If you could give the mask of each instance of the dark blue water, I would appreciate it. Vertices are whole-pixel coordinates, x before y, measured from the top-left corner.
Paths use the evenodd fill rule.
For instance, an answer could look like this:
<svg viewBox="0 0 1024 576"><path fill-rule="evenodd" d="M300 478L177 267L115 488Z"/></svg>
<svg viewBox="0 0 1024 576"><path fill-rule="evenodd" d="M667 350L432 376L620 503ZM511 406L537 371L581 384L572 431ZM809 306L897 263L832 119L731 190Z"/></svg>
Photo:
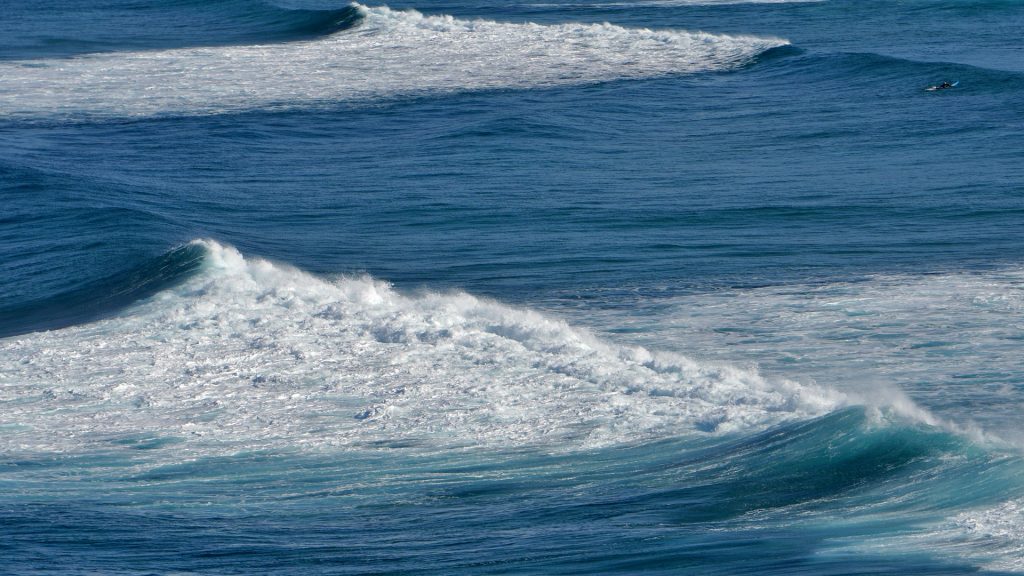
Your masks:
<svg viewBox="0 0 1024 576"><path fill-rule="evenodd" d="M899 2L523 2L494 6L468 0L382 7L323 2L81 0L10 5L0 23L0 528L0 572L16 574L634 573L755 574L1002 573L1024 569L1024 492L1019 454L1024 373L1018 352L1024 337L1024 99L1023 4L1008 1L918 0ZM944 81L960 81L952 90L925 90Z"/></svg>

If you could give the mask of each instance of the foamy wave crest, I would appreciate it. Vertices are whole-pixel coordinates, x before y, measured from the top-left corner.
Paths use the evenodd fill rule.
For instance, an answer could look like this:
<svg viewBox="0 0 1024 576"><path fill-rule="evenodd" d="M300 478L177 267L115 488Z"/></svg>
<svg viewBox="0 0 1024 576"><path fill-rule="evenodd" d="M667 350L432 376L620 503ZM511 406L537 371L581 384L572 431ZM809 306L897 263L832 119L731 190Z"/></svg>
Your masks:
<svg viewBox="0 0 1024 576"><path fill-rule="evenodd" d="M363 20L355 27L315 41L255 46L237 46L89 55L71 59L0 63L0 115L18 117L62 115L67 117L144 116L163 114L207 114L277 106L303 106L321 102L349 102L411 95L492 89L521 89L732 69L746 63L763 51L787 43L783 40L664 30L631 29L608 24L516 24L423 15L418 12L355 5Z"/></svg>
<svg viewBox="0 0 1024 576"><path fill-rule="evenodd" d="M1020 361L1021 316L1024 311L1024 268L1014 267L976 272L954 271L933 274L881 275L855 281L800 285L790 284L757 288L700 292L659 301L659 321L653 325L641 317L611 309L593 312L576 322L631 329L632 343L643 346L674 347L686 342L687 352L701 358L755 363L768 374L797 375L803 380L824 382L844 392L855 402L881 408L884 412L969 437L978 442L1024 446L1019 424L1022 404L1017 383L1021 381Z"/></svg>
<svg viewBox="0 0 1024 576"><path fill-rule="evenodd" d="M321 279L283 265L243 257L232 248L205 241L204 269L180 286L158 293L120 316L85 325L0 340L0 442L5 453L84 449L138 435L174 438L200 453L267 447L307 449L401 443L438 447L468 446L501 447L539 445L558 451L690 434L703 435L761 427L784 420L822 414L842 402L837 394L785 380L767 380L753 370L697 363L682 356L611 344L556 319L460 293L405 296L373 278Z"/></svg>

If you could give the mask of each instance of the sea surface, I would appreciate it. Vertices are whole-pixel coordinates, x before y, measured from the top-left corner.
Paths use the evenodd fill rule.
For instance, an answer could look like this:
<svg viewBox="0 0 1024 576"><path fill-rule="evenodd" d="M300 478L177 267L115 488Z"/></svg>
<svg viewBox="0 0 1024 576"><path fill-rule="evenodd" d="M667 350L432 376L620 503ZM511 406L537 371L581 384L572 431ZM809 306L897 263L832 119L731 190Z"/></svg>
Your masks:
<svg viewBox="0 0 1024 576"><path fill-rule="evenodd" d="M366 5L333 0L0 0L0 575L694 574L1007 574L1024 570L1024 3L1017 0L506 0L430 0Z"/></svg>

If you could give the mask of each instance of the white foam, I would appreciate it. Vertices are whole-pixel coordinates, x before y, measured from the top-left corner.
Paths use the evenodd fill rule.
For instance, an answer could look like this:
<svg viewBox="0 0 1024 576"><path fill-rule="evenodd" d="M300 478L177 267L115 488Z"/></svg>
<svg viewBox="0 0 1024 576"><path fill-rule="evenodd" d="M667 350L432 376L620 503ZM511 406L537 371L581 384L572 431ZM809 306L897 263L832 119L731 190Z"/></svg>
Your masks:
<svg viewBox="0 0 1024 576"><path fill-rule="evenodd" d="M1024 573L1024 499L1012 499L987 507L980 507L961 512L952 517L937 521L922 529L900 535L889 534L848 543L843 549L850 551L874 553L905 552L909 550L930 550L947 558L965 560L978 565L980 569L1002 573Z"/></svg>
<svg viewBox="0 0 1024 576"><path fill-rule="evenodd" d="M179 288L166 291L120 316L91 324L0 340L0 451L5 453L87 449L117 438L142 435L183 439L175 450L202 453L271 447L319 450L377 442L414 441L429 447L473 446L494 447L537 445L558 451L689 434L713 434L766 426L779 421L824 413L842 401L835 393L727 365L695 362L678 355L610 344L554 318L459 293L406 296L371 278L321 279L285 266L243 257L232 248L204 241L210 253L203 272Z"/></svg>
<svg viewBox="0 0 1024 576"><path fill-rule="evenodd" d="M609 24L575 24L545 25L457 19L449 16L426 16L417 12L356 5L365 18L358 27L313 41L268 45L214 47L88 55L75 58L0 62L0 115L11 117L60 116L70 117L119 116L135 117L162 114L208 114L257 108L304 106L319 103L364 101L390 97L492 89L523 89L731 69L746 63L763 51L786 43L778 39L718 35L672 30L631 29Z"/></svg>
<svg viewBox="0 0 1024 576"><path fill-rule="evenodd" d="M1019 445L1020 415L1024 407L1019 385L1024 375L1019 359L1024 307L1024 268L1007 268L983 272L954 272L924 275L880 275L858 281L808 285L789 285L715 291L656 300L658 315L655 323L623 306L587 312L575 322L625 333L617 337L641 346L674 349L685 345L689 355L702 360L756 363L767 374L818 382L843 391L855 401L882 406L916 420L981 439L996 440L992 435ZM638 302L637 309L649 304Z"/></svg>
<svg viewBox="0 0 1024 576"><path fill-rule="evenodd" d="M1013 572L1024 572L1024 500L1017 499L1004 502L991 508L970 511L959 514L933 535L952 543L966 555L983 558L985 568L996 571Z"/></svg>

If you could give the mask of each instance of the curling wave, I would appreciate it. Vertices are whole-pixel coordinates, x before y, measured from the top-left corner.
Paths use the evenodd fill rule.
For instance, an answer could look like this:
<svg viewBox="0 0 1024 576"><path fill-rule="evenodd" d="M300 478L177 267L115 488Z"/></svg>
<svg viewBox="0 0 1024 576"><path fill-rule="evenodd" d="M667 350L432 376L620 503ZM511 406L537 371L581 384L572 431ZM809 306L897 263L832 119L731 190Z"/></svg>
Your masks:
<svg viewBox="0 0 1024 576"><path fill-rule="evenodd" d="M785 40L670 30L631 29L609 24L517 24L480 20L467 20L355 4L361 24L343 32L309 42L89 55L67 60L37 60L0 63L0 115L22 118L61 116L66 119L101 117L141 117L166 114L209 114L269 107L289 107L474 90L534 88L734 69L769 49L786 44Z"/></svg>
<svg viewBox="0 0 1024 576"><path fill-rule="evenodd" d="M32 58L65 57L90 53L232 45L297 41L320 37L357 25L362 16L354 6L323 10L288 8L259 0L173 0L156 3L131 2L123 0L109 0L77 5L55 0L41 0L25 6L10 6L10 16L0 24L0 61ZM41 18L49 25L41 25Z"/></svg>
<svg viewBox="0 0 1024 576"><path fill-rule="evenodd" d="M199 269L203 258L203 251L198 245L187 245L145 262L136 267L97 279L88 279L74 289L0 307L0 338L35 331L57 329L106 317L136 302L182 282ZM120 210L137 221L140 217L140 212L129 210ZM40 271L30 268L30 273L35 276L41 275ZM107 216L116 211L107 210ZM61 272L67 272L66 268L61 268ZM142 213L143 217L150 214Z"/></svg>

